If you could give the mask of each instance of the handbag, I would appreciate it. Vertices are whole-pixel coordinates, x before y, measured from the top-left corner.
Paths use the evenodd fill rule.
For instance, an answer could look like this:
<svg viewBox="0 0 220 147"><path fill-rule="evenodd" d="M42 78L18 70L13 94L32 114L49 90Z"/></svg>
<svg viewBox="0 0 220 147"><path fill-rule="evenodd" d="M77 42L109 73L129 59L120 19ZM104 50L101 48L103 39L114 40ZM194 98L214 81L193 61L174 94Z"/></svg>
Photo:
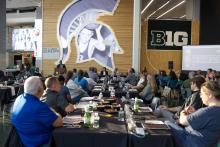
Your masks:
<svg viewBox="0 0 220 147"><path fill-rule="evenodd" d="M171 91L171 88L167 86L165 86L163 91L162 96L167 97L168 97Z"/></svg>

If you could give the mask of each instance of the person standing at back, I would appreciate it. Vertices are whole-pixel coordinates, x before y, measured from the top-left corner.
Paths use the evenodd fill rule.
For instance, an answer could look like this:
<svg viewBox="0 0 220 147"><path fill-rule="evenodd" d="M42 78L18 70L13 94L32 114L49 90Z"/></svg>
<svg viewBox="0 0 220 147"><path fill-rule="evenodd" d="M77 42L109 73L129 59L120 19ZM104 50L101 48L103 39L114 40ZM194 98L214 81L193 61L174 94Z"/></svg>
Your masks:
<svg viewBox="0 0 220 147"><path fill-rule="evenodd" d="M43 90L43 85L39 77L33 76L32 76L25 81L24 86L24 94L20 95L16 100L12 109L11 120L13 126L15 127L24 146L32 147L41 146L49 143L49 140L51 136L52 131L52 127L59 127L63 125L63 123L62 119L59 115L54 113L46 104L40 101L40 97L42 96L44 89Z"/></svg>

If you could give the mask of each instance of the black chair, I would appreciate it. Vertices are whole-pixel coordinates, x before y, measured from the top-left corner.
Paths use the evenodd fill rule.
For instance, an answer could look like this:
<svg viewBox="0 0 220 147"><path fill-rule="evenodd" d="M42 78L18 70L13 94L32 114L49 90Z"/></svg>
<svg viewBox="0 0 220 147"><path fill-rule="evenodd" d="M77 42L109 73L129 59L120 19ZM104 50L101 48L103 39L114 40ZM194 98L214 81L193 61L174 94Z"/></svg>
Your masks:
<svg viewBox="0 0 220 147"><path fill-rule="evenodd" d="M15 127L13 125L10 131L6 141L4 145L4 147L23 147L23 143L22 143L20 138L17 132Z"/></svg>

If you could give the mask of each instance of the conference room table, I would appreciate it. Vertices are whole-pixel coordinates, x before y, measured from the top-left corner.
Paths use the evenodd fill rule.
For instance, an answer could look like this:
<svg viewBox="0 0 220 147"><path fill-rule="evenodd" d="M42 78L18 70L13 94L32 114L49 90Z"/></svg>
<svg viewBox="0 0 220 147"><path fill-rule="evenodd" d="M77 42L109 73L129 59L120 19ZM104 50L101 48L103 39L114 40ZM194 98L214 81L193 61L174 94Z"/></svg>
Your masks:
<svg viewBox="0 0 220 147"><path fill-rule="evenodd" d="M99 112L100 120L99 125L101 126L97 129L93 128L85 128L81 123L81 128L77 128L69 126L64 126L59 128L55 128L52 134L51 146L56 147L69 147L73 146L80 147L137 147L146 146L153 147L157 146L162 147L174 147L175 145L173 138L169 130L164 131L162 130L152 130L154 131L147 130L148 133L143 137L139 137L130 132L128 129L126 121L119 121L117 118L117 114L113 114L109 115L108 113L103 112ZM70 115L81 115L83 114L82 110L77 109Z"/></svg>
<svg viewBox="0 0 220 147"><path fill-rule="evenodd" d="M161 125L166 127L164 127L164 128L159 125L158 127L156 123L156 127L155 125L149 125L152 127L149 127L145 128L145 136L141 137L131 134L133 133L128 133L129 135L129 147L140 147L144 146L155 147L174 147L178 145L176 144L175 143L173 136L172 138L171 130L164 124ZM155 115L151 112L145 112L143 113L139 113L133 114L134 120L135 122L140 124L140 123L144 124L145 121L153 121L160 122Z"/></svg>
<svg viewBox="0 0 220 147"><path fill-rule="evenodd" d="M128 146L128 136L126 127L125 122L121 121L118 121L116 116L111 117L110 118L108 114L103 112L104 113L99 113L100 118L100 122L99 123L100 127L97 129L91 128L87 128L82 125L82 127L81 128L77 128L65 127L57 128L53 131L51 144L52 146L61 147L124 147ZM77 115L81 114L80 110L76 110L78 111L73 113Z"/></svg>

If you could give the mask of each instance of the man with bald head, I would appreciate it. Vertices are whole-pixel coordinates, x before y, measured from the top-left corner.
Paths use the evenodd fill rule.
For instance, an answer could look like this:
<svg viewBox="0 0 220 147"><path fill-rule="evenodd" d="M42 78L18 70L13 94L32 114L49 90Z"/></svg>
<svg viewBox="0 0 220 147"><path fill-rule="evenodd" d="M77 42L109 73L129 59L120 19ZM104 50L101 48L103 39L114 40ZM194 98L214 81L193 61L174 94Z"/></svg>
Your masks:
<svg viewBox="0 0 220 147"><path fill-rule="evenodd" d="M52 130L52 126L54 127L58 127L62 126L63 122L61 117L55 114L48 106L48 105L40 101L40 98L44 92L43 85L39 77L35 76L34 76L27 78L24 84L24 94L20 95L16 100L13 107L12 111L11 120L13 125L16 129L19 135L24 146L41 146L47 144L51 135Z"/></svg>

